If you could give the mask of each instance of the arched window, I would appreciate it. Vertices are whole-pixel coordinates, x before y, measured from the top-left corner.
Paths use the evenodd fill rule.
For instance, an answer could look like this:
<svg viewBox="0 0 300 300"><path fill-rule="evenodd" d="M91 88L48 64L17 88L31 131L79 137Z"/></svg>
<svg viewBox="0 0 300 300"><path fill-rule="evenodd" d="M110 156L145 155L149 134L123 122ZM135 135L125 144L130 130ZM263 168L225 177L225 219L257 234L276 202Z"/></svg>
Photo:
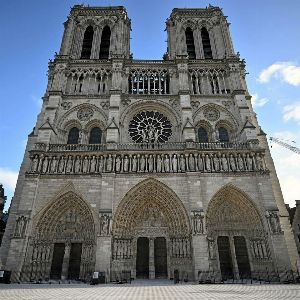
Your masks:
<svg viewBox="0 0 300 300"><path fill-rule="evenodd" d="M94 31L92 26L88 26L84 34L84 37L82 45L81 58L84 59L90 59L91 54L92 46Z"/></svg>
<svg viewBox="0 0 300 300"><path fill-rule="evenodd" d="M227 129L223 127L219 127L218 131L219 133L219 141L222 142L229 142L229 135Z"/></svg>
<svg viewBox="0 0 300 300"><path fill-rule="evenodd" d="M198 130L198 139L200 143L205 143L209 142L208 138L208 134L205 128L201 127Z"/></svg>
<svg viewBox="0 0 300 300"><path fill-rule="evenodd" d="M101 130L99 127L95 127L91 129L90 134L89 140L89 144L100 144L101 142L102 131Z"/></svg>
<svg viewBox="0 0 300 300"><path fill-rule="evenodd" d="M68 136L67 144L78 144L79 136L79 129L76 127L74 127L70 129Z"/></svg>
<svg viewBox="0 0 300 300"><path fill-rule="evenodd" d="M186 40L187 52L189 56L190 59L196 59L195 48L194 41L193 32L190 27L188 27L185 32Z"/></svg>
<svg viewBox="0 0 300 300"><path fill-rule="evenodd" d="M102 32L101 40L100 49L99 59L108 59L109 57L110 39L111 35L111 31L109 27L107 26L105 26Z"/></svg>
<svg viewBox="0 0 300 300"><path fill-rule="evenodd" d="M204 26L201 30L202 46L203 44L204 58L207 59L212 59L212 53L210 41L209 34L206 28Z"/></svg>

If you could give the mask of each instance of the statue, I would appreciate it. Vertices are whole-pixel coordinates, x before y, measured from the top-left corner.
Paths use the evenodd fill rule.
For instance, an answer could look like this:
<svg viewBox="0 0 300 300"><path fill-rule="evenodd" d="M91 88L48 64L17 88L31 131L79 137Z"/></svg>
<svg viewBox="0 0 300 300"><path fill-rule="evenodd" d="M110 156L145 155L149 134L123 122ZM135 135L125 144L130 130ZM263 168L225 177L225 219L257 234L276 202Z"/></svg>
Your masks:
<svg viewBox="0 0 300 300"><path fill-rule="evenodd" d="M140 160L140 172L145 172L145 165L146 163L144 155L141 155Z"/></svg>
<svg viewBox="0 0 300 300"><path fill-rule="evenodd" d="M178 164L177 159L177 155L175 154L173 154L172 159L172 168L173 172L177 173L175 172L179 171L177 169L177 162Z"/></svg>
<svg viewBox="0 0 300 300"><path fill-rule="evenodd" d="M249 154L248 152L246 155L246 158L248 171L253 171L253 162L252 158Z"/></svg>
<svg viewBox="0 0 300 300"><path fill-rule="evenodd" d="M226 157L225 154L222 154L221 161L222 163L222 167L223 171L227 172L228 170L228 162Z"/></svg>
<svg viewBox="0 0 300 300"><path fill-rule="evenodd" d="M125 155L124 158L123 166L123 170L124 172L128 172L129 170L129 159L127 155Z"/></svg>
<svg viewBox="0 0 300 300"><path fill-rule="evenodd" d="M195 171L195 165L194 158L193 154L190 153L188 158L189 166L189 170L191 171Z"/></svg>
<svg viewBox="0 0 300 300"><path fill-rule="evenodd" d="M166 154L165 153L164 160L164 168L165 172L170 172L170 163L169 156Z"/></svg>
<svg viewBox="0 0 300 300"><path fill-rule="evenodd" d="M56 173L57 169L57 161L56 156L53 156L50 167L50 173Z"/></svg>
<svg viewBox="0 0 300 300"><path fill-rule="evenodd" d="M112 172L113 170L113 165L112 167L113 159L111 155L110 153L106 158L106 172Z"/></svg>
<svg viewBox="0 0 300 300"><path fill-rule="evenodd" d="M198 154L198 170L201 172L203 172L204 168L203 161L203 156L202 158L203 155L202 154Z"/></svg>
<svg viewBox="0 0 300 300"><path fill-rule="evenodd" d="M153 164L154 166L153 156L154 155L150 154L148 160L148 170L149 172L153 172Z"/></svg>
<svg viewBox="0 0 300 300"><path fill-rule="evenodd" d="M185 172L186 168L185 156L182 154L180 156L180 168L181 172Z"/></svg>
<svg viewBox="0 0 300 300"><path fill-rule="evenodd" d="M206 168L207 172L211 172L211 162L210 157L207 153L205 156Z"/></svg>
<svg viewBox="0 0 300 300"><path fill-rule="evenodd" d="M65 168L65 159L63 155L60 159L58 167L58 171L59 173L63 173Z"/></svg>
<svg viewBox="0 0 300 300"><path fill-rule="evenodd" d="M244 166L243 157L242 159L241 154L238 154L237 156L238 166L240 171L243 171L244 170Z"/></svg>
<svg viewBox="0 0 300 300"><path fill-rule="evenodd" d="M221 171L220 170L220 165L219 158L217 154L214 154L213 160L214 166L214 170L217 172Z"/></svg>
<svg viewBox="0 0 300 300"><path fill-rule="evenodd" d="M42 173L46 174L45 173L47 172L48 166L49 160L48 162L48 157L46 156L43 161L41 169Z"/></svg>
<svg viewBox="0 0 300 300"><path fill-rule="evenodd" d="M231 169L234 173L236 170L236 166L235 159L233 155L234 154L230 154L229 159Z"/></svg>
<svg viewBox="0 0 300 300"><path fill-rule="evenodd" d="M132 161L131 168L132 172L136 172L137 170L137 160L136 155L133 155L132 157Z"/></svg>
<svg viewBox="0 0 300 300"><path fill-rule="evenodd" d="M108 213L101 213L100 220L100 235L105 236L110 235L111 233L111 215Z"/></svg>
<svg viewBox="0 0 300 300"><path fill-rule="evenodd" d="M36 173L38 171L38 167L39 161L38 155L35 155L32 160L31 172L34 173Z"/></svg>
<svg viewBox="0 0 300 300"><path fill-rule="evenodd" d="M260 154L258 153L257 152L256 159L256 164L257 168L259 171L263 171L264 169L263 159L262 158Z"/></svg>
<svg viewBox="0 0 300 300"><path fill-rule="evenodd" d="M104 157L101 155L99 158L99 164L98 169L101 174L104 170Z"/></svg>
<svg viewBox="0 0 300 300"><path fill-rule="evenodd" d="M72 173L73 169L72 171L73 167L73 157L70 155L69 155L67 160L66 167L66 173Z"/></svg>
<svg viewBox="0 0 300 300"><path fill-rule="evenodd" d="M116 158L115 163L115 172L120 172L121 170L121 158L119 154Z"/></svg>
<svg viewBox="0 0 300 300"><path fill-rule="evenodd" d="M156 160L156 171L158 172L162 172L162 159L160 154L158 154Z"/></svg>
<svg viewBox="0 0 300 300"><path fill-rule="evenodd" d="M91 173L95 173L96 171L97 159L96 161L95 155L93 155L90 163L90 171Z"/></svg>
<svg viewBox="0 0 300 300"><path fill-rule="evenodd" d="M24 238L27 222L27 218L25 216L21 216L17 218L16 225L14 233L14 237L19 238Z"/></svg>
<svg viewBox="0 0 300 300"><path fill-rule="evenodd" d="M74 173L80 173L81 169L81 160L80 156L77 155L75 159L74 168Z"/></svg>
<svg viewBox="0 0 300 300"><path fill-rule="evenodd" d="M89 157L85 156L82 163L82 171L83 173L87 173L89 170L88 171L89 163L88 158Z"/></svg>

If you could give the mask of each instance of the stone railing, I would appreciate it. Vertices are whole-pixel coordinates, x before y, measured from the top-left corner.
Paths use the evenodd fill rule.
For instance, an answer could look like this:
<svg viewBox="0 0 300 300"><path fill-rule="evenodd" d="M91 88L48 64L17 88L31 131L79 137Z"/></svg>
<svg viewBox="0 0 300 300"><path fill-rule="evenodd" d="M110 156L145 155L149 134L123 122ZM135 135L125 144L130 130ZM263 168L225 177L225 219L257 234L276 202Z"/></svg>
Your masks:
<svg viewBox="0 0 300 300"><path fill-rule="evenodd" d="M45 150L41 150L41 144L38 144L38 149L30 151L31 165L28 174L89 174L112 173L183 173L187 172L216 173L224 172L228 173L245 172L267 172L264 156L264 150L257 148L251 148L249 145L237 144L230 148L226 147L222 148L220 143L212 144L207 148L201 148L203 145L196 143L190 143L197 147L188 147L189 143L171 143L172 147L168 148L165 143L161 148L151 148L143 149L144 145L138 144L131 148L129 146L119 145L114 149L108 149L101 145L48 145ZM174 145L178 145L177 149Z"/></svg>

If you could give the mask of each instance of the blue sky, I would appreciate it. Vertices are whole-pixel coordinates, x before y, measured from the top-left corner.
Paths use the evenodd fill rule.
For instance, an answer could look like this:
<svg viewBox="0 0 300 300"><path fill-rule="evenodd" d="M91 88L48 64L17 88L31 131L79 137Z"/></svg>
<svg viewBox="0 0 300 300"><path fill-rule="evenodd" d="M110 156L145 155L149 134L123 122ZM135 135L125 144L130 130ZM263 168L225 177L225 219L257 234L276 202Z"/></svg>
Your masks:
<svg viewBox="0 0 300 300"><path fill-rule="evenodd" d="M132 21L131 48L134 58L153 59L161 59L166 47L165 21L174 7L182 7L191 8L204 7L210 4L222 7L224 14L228 16L234 47L247 62L247 82L250 93L254 96L255 108L261 126L269 136L277 136L289 142L293 140L300 144L300 0L245 0L201 1L183 0L179 1L163 0L140 1L136 0L120 1L92 1L34 0L21 1L11 0L1 2L0 21L0 36L1 40L0 55L0 99L1 103L0 114L0 180L4 185L8 198L6 209L12 197L17 175L24 153L27 137L35 124L37 115L41 107L41 99L46 89L48 60L53 58L55 52L59 51L63 30L63 23L67 18L70 9L73 5L82 3L92 6L107 6L124 5ZM273 144L272 152L286 201L292 205L295 199L300 199L300 155Z"/></svg>

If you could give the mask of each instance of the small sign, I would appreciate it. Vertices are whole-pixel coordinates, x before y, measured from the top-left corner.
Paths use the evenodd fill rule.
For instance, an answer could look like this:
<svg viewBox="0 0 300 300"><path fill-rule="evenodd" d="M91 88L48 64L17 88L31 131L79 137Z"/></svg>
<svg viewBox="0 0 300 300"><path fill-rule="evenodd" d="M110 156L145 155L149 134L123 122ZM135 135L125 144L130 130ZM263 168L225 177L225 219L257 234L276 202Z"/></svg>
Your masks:
<svg viewBox="0 0 300 300"><path fill-rule="evenodd" d="M0 269L0 278L3 278L4 276L4 271L3 270L1 271Z"/></svg>
<svg viewBox="0 0 300 300"><path fill-rule="evenodd" d="M94 272L93 275L93 279L98 279L99 277L99 272Z"/></svg>

